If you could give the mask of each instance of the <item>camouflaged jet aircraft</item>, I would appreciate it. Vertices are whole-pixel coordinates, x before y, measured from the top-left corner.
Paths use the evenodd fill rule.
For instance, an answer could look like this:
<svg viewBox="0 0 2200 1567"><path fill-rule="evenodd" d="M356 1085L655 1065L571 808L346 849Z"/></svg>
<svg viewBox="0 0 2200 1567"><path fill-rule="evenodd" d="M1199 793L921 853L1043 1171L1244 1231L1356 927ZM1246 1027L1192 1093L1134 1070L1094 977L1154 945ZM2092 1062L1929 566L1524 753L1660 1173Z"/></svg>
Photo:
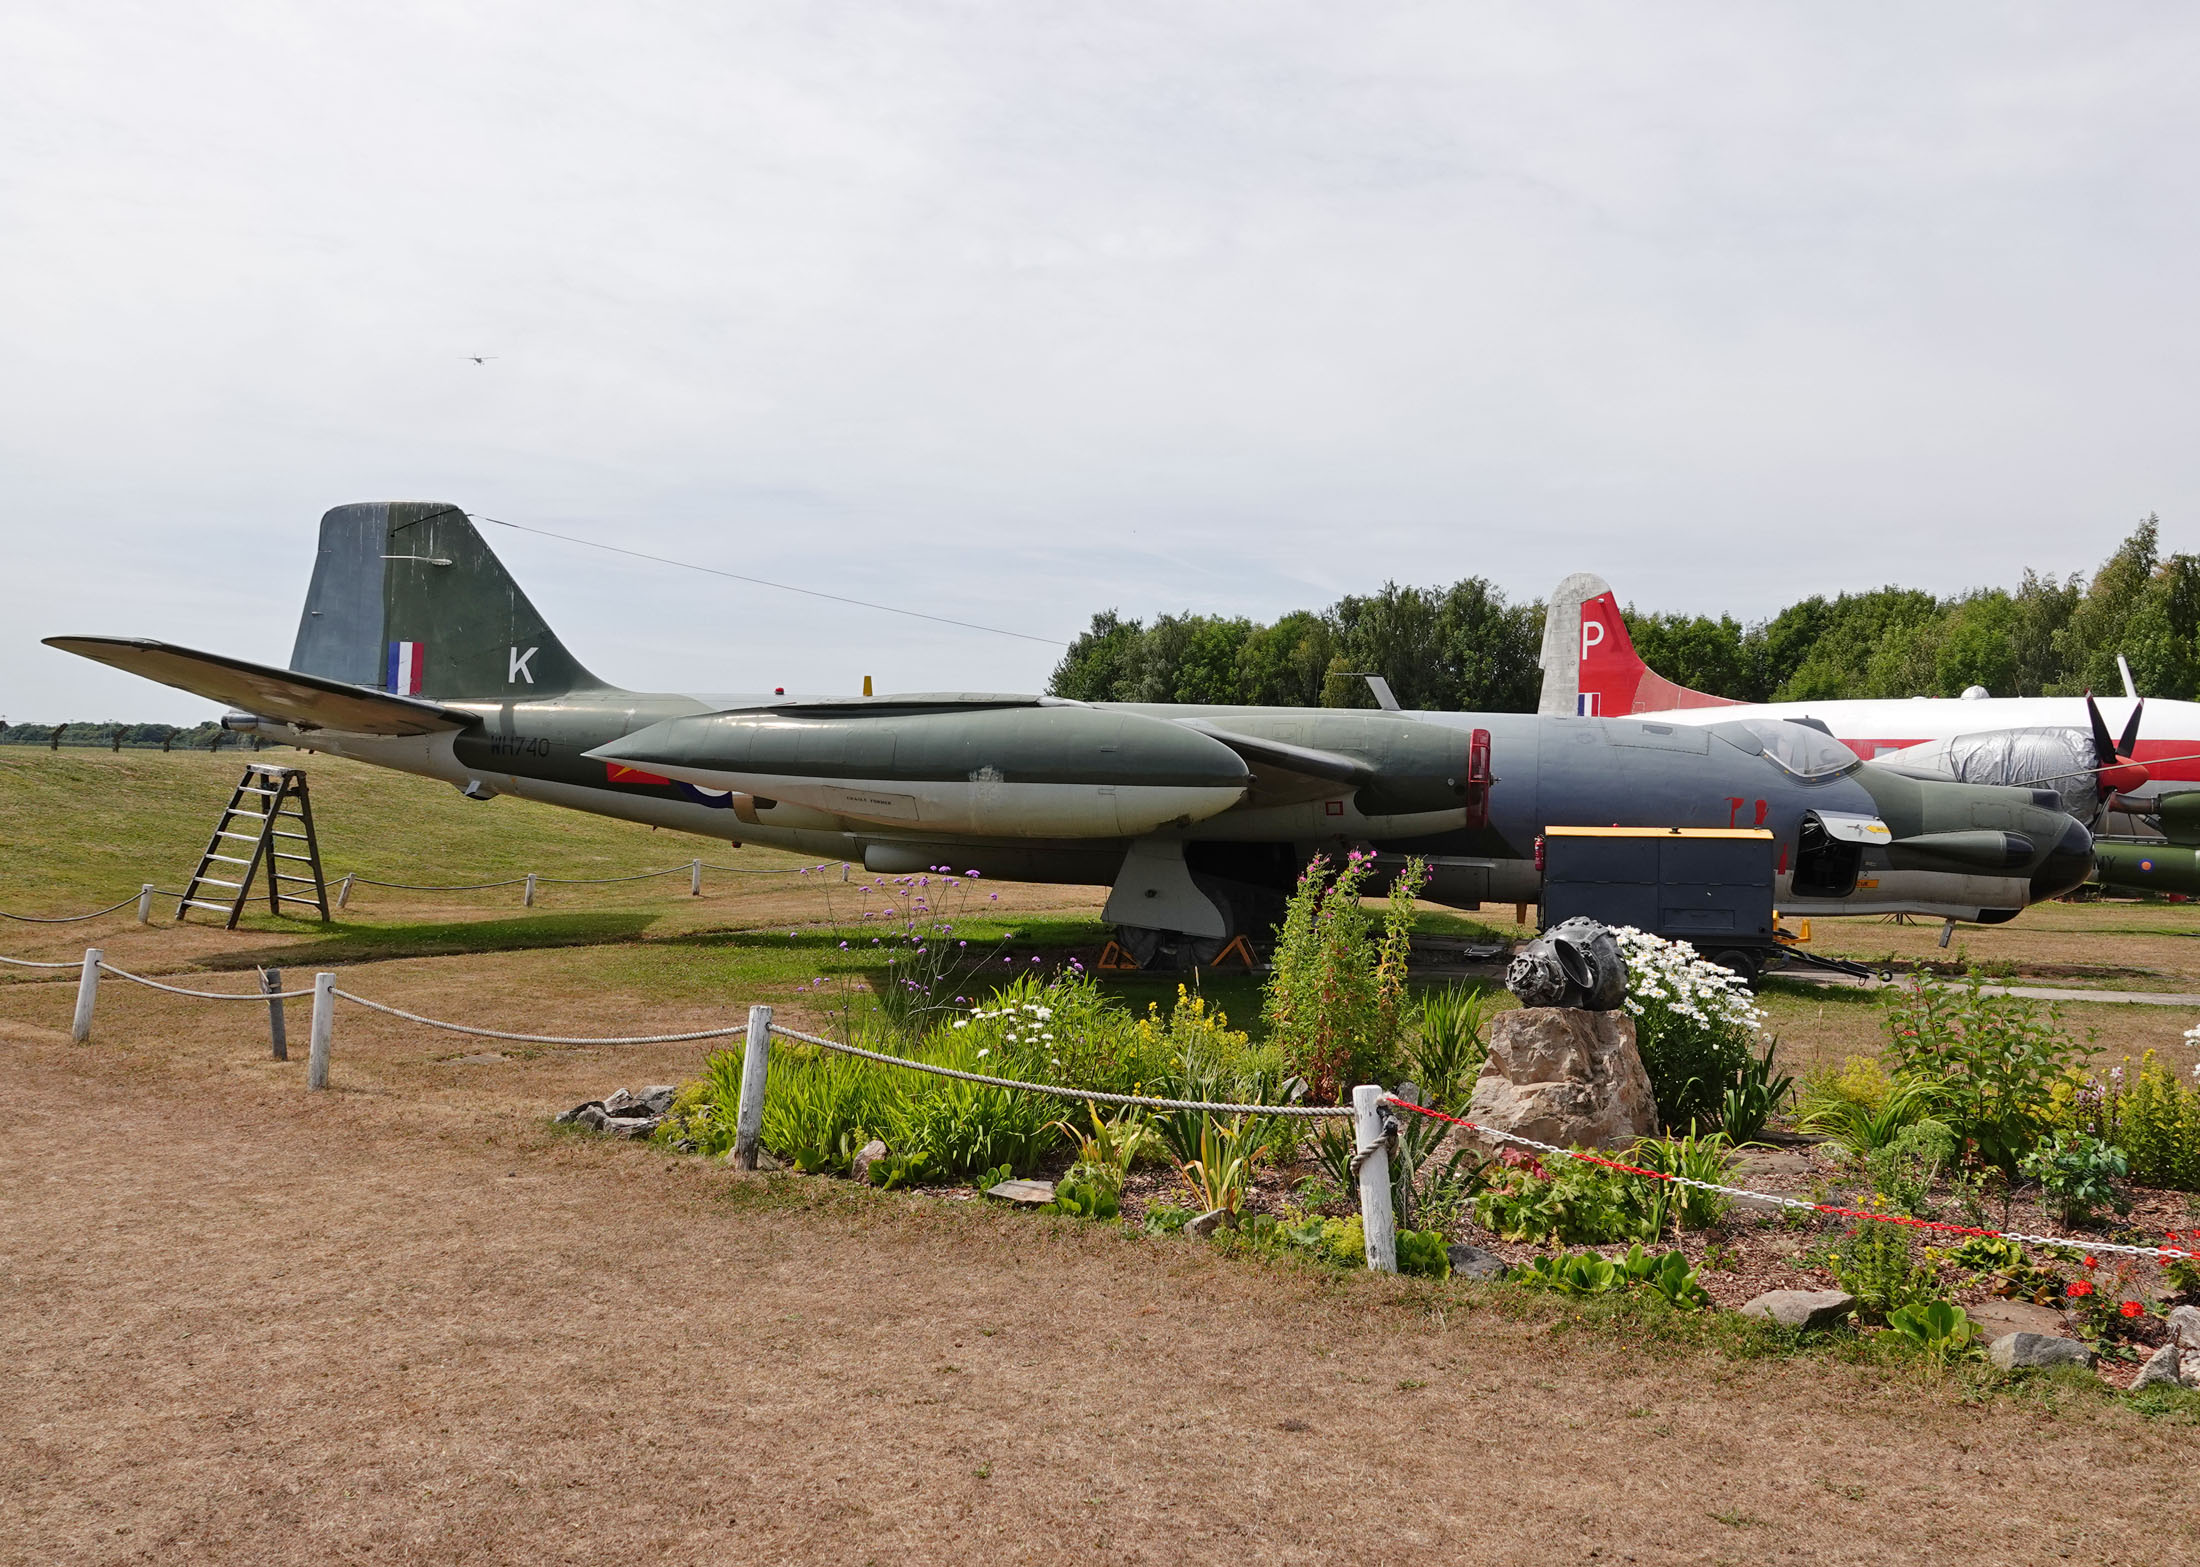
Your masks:
<svg viewBox="0 0 2200 1567"><path fill-rule="evenodd" d="M829 699L714 699L629 692L590 674L551 631L460 509L428 502L344 505L324 515L309 596L287 670L147 640L55 636L49 644L234 706L224 724L294 745L446 780L477 800L507 794L698 834L838 858L890 875L943 867L1007 880L1111 885L1104 915L1139 962L1208 961L1236 933L1264 936L1313 853L1372 848L1385 869L1418 855L1430 866L1429 899L1456 906L1539 900L1539 838L1550 826L1761 827L1776 835L1779 906L1791 914L1898 913L1996 923L2082 882L2093 862L2091 835L2046 792L1903 776L1869 764L1817 728L1758 717L1705 725L1592 717L1082 703L1042 696L954 692Z"/></svg>

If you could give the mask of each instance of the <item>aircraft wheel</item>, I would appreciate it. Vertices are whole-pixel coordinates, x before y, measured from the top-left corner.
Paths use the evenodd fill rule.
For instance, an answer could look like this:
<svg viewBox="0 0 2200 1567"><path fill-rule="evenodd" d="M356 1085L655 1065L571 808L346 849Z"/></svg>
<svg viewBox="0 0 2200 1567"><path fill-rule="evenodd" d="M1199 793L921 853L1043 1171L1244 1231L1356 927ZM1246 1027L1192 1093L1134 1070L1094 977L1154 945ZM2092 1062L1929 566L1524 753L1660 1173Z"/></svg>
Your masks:
<svg viewBox="0 0 2200 1567"><path fill-rule="evenodd" d="M1115 940L1129 957L1142 968L1152 967L1168 933L1147 927L1117 926L1114 931Z"/></svg>
<svg viewBox="0 0 2200 1567"><path fill-rule="evenodd" d="M1230 937L1214 938L1195 937L1186 933L1145 927L1117 926L1114 933L1116 942L1141 969L1165 972L1187 969L1211 964L1228 943Z"/></svg>

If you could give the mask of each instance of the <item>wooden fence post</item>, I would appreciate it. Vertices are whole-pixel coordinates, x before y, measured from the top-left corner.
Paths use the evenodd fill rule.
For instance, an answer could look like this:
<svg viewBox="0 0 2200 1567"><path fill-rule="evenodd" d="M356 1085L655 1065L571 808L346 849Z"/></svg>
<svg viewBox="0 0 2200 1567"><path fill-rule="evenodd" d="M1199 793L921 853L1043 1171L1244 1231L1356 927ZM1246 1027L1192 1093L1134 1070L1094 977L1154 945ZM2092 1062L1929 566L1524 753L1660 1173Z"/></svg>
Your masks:
<svg viewBox="0 0 2200 1567"><path fill-rule="evenodd" d="M142 884L137 906L137 921L142 925L150 925L153 898L155 891L154 883Z"/></svg>
<svg viewBox="0 0 2200 1567"><path fill-rule="evenodd" d="M83 958L79 986L71 1028L72 1039L78 1043L86 1043L91 1032L99 980L99 969L104 956L102 948L86 948Z"/></svg>
<svg viewBox="0 0 2200 1567"><path fill-rule="evenodd" d="M690 872L690 890L692 896L700 896L702 892L702 861L698 858L691 861Z"/></svg>
<svg viewBox="0 0 2200 1567"><path fill-rule="evenodd" d="M1358 1182L1368 1268L1379 1271L1396 1273L1396 1241L1388 1156L1384 1140L1385 1090L1378 1085L1359 1085L1353 1091L1356 1151L1361 1159Z"/></svg>
<svg viewBox="0 0 2200 1567"><path fill-rule="evenodd" d="M351 894L356 873L352 872L345 875L338 891L337 907L340 911L346 908Z"/></svg>
<svg viewBox="0 0 2200 1567"><path fill-rule="evenodd" d="M735 1143L730 1160L743 1170L755 1170L759 1163L761 1129L768 1068L768 1058L772 1007L753 1004L749 1010Z"/></svg>
<svg viewBox="0 0 2200 1567"><path fill-rule="evenodd" d="M526 873L523 906L530 908L534 906L538 879L538 873Z"/></svg>
<svg viewBox="0 0 2200 1567"><path fill-rule="evenodd" d="M327 1085L332 1036L335 974L326 972L315 974L309 1042L308 1089L316 1091L325 1089Z"/></svg>
<svg viewBox="0 0 2200 1567"><path fill-rule="evenodd" d="M287 1041L284 1003L279 999L272 999L280 993L283 987L282 972L279 968L262 970L262 990L272 998L268 1001L271 1048L271 1058L276 1061L287 1061Z"/></svg>

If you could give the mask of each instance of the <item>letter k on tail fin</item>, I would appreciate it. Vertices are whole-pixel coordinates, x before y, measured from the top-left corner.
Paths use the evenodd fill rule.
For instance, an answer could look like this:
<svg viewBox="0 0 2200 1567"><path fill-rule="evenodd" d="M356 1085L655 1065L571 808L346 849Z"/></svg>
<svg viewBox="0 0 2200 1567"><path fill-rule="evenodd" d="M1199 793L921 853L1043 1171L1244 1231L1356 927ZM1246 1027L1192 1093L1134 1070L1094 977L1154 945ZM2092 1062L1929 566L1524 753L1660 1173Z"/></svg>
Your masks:
<svg viewBox="0 0 2200 1567"><path fill-rule="evenodd" d="M1560 582L1547 609L1541 658L1543 677L1538 713L1544 716L1612 716L1737 704L1730 700L1682 687L1650 670L1637 655L1612 590L1599 576L1580 572Z"/></svg>

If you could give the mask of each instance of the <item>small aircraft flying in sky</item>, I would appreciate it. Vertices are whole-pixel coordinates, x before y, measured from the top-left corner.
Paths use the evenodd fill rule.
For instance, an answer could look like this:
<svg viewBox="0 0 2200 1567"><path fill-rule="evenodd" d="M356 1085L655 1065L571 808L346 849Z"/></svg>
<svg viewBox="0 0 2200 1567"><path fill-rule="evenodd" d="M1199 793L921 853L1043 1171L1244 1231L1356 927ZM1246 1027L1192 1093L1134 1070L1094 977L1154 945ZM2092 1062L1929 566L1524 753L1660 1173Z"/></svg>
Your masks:
<svg viewBox="0 0 2200 1567"><path fill-rule="evenodd" d="M446 780L477 800L506 793L674 829L841 859L885 875L948 869L1009 880L1110 885L1105 915L1138 962L1210 961L1235 934L1265 935L1312 854L1371 848L1386 875L1414 855L1428 862L1430 899L1458 906L1539 900L1539 839L1551 825L1767 829L1776 839L1780 907L1794 913L1911 913L1996 923L2080 883L2092 868L2092 836L2049 792L1908 776L1871 765L1817 729L1749 712L1706 724L1567 716L1085 703L1019 693L948 692L819 699L698 697L630 692L592 675L551 631L460 508L422 501L339 506L322 518L317 561L287 670L143 639L62 636L48 644L233 705L224 723L284 742Z"/></svg>

